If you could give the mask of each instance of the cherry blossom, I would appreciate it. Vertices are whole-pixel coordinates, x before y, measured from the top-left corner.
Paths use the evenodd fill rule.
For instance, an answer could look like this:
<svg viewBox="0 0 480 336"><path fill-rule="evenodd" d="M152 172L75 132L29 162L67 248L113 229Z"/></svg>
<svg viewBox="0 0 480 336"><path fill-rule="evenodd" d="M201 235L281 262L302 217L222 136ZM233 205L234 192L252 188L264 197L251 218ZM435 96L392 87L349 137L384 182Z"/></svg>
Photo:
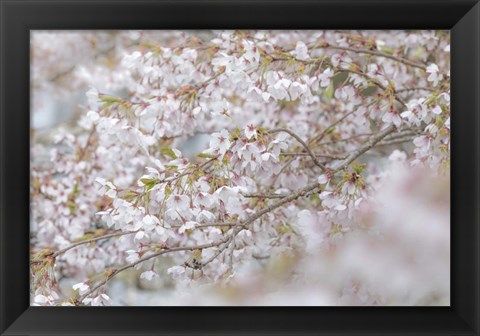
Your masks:
<svg viewBox="0 0 480 336"><path fill-rule="evenodd" d="M247 125L245 129L245 135L249 141L252 137L256 139L257 138L257 134L256 129L253 125Z"/></svg>
<svg viewBox="0 0 480 336"><path fill-rule="evenodd" d="M86 283L82 282L77 284L72 287L74 290L78 290L81 295L89 291L89 287Z"/></svg>
<svg viewBox="0 0 480 336"><path fill-rule="evenodd" d="M230 142L229 138L230 136L227 130L223 129L221 132L212 134L212 139L210 142L210 146L214 151L218 151L219 154L223 154L228 150L230 146Z"/></svg>
<svg viewBox="0 0 480 336"><path fill-rule="evenodd" d="M333 78L334 72L331 68L327 68L319 75L320 85L322 87L327 87L331 84L330 83L332 76Z"/></svg>
<svg viewBox="0 0 480 336"><path fill-rule="evenodd" d="M142 305L139 299L148 286L150 303L165 305L242 305L287 303L297 305L449 305L449 252L448 207L450 156L450 36L441 31L258 31L236 30L228 31L121 31L74 33L41 32L32 34L32 107L33 123L31 157L31 305ZM38 116L70 98L72 103L60 109L71 112L63 120L37 122Z"/></svg>
<svg viewBox="0 0 480 336"><path fill-rule="evenodd" d="M430 74L427 80L433 82L434 87L435 86L437 85L439 81L443 79L443 76L440 72L439 74L439 69L437 65L433 63L426 68L426 72Z"/></svg>
<svg viewBox="0 0 480 336"><path fill-rule="evenodd" d="M101 294L94 298L87 298L82 301L85 305L98 306L102 306L109 305L110 299L111 298L107 295L102 293L103 294Z"/></svg>
<svg viewBox="0 0 480 336"><path fill-rule="evenodd" d="M150 281L158 277L158 274L152 270L150 270L143 272L140 276L140 278L145 279L145 280Z"/></svg>

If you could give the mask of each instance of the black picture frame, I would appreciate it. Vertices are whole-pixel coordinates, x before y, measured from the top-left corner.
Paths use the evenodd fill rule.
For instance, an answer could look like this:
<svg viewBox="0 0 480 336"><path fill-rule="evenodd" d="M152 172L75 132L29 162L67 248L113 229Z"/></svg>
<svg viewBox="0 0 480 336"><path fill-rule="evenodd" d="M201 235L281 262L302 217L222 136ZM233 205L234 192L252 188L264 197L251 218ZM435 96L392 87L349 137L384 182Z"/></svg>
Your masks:
<svg viewBox="0 0 480 336"><path fill-rule="evenodd" d="M480 131L479 124L480 66L480 3L470 0L324 0L236 1L200 0L195 1L123 0L0 0L1 45L0 92L0 140L0 335L115 335L188 334L203 335L232 334L261 335L346 334L479 335L479 305L480 301L479 278L479 185ZM105 308L29 307L29 62L30 30L41 29L201 29L206 28L343 29L451 29L452 131L451 202L451 307L181 307L111 307Z"/></svg>

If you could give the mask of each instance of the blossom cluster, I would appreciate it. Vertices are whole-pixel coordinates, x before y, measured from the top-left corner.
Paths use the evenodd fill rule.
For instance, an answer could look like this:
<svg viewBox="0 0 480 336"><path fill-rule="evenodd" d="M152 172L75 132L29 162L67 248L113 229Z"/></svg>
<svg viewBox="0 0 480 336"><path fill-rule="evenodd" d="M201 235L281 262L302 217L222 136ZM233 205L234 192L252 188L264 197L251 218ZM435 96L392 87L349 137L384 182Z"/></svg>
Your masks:
<svg viewBox="0 0 480 336"><path fill-rule="evenodd" d="M319 298L317 304L418 304L433 296L448 297L448 287L441 283L406 297L398 294L400 286L382 285L346 266L353 251L364 251L366 243L379 244L378 237L397 239L400 254L411 234L395 227L400 224L383 225L384 209L395 208L396 197L390 190L402 191L410 173L422 180L426 171L443 182L448 177L450 157L450 125L449 34L442 31L298 31L164 31L132 32L33 33L32 83L39 83L47 76L50 80L33 88L37 97L66 96L70 90L85 93L70 121L46 130L35 130L32 146L31 196L32 202L32 305L105 305L123 302L109 291L109 284L130 271L141 282L171 281L178 296L226 287L245 292L253 282L266 296L270 291L263 277L278 276L271 268L283 269L285 291L277 290L278 298L267 297L266 303L276 302L304 281ZM323 268L331 265L325 260L317 265L322 270L310 272L319 256L336 261L339 271L322 285L318 279L327 277ZM416 266L422 279L448 271L448 260L426 270ZM444 243L445 223L434 214L432 229ZM391 257L398 267L408 268L408 261ZM443 258L445 244L431 243ZM419 259L430 252L418 247ZM426 203L434 196L421 192ZM408 278L403 285L413 285L415 278ZM34 112L43 108L34 103ZM449 211L448 203L439 212Z"/></svg>

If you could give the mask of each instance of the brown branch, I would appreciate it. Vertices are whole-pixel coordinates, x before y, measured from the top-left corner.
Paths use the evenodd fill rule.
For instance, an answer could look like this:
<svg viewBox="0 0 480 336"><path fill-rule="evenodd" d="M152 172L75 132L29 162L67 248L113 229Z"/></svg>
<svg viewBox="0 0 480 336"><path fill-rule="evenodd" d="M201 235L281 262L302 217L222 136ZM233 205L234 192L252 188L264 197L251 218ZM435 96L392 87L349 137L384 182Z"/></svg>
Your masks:
<svg viewBox="0 0 480 336"><path fill-rule="evenodd" d="M281 198L285 197L285 195L275 194L243 194L241 195L247 198L271 198L269 199L277 198Z"/></svg>
<svg viewBox="0 0 480 336"><path fill-rule="evenodd" d="M207 265L219 256L230 244L234 239L235 235L230 235L228 239L224 244L223 242L223 246L219 247L217 251L208 259L205 261L201 263L201 267L205 267Z"/></svg>
<svg viewBox="0 0 480 336"><path fill-rule="evenodd" d="M362 72L350 69L344 68L335 68L340 72L346 72L358 75L368 80L381 89L385 91L387 88L383 85L376 79ZM315 64L319 62L317 60L303 61L293 57L289 59L279 58L275 58L272 60L277 61L288 61L292 59L300 63L307 64ZM394 93L393 95L394 99L400 103L400 104L406 108L407 108L405 101L399 97Z"/></svg>
<svg viewBox="0 0 480 336"><path fill-rule="evenodd" d="M347 142L356 139L360 137L372 136L374 134L370 133L363 133L361 134L357 134L350 137L336 140L319 143L314 146L314 148L320 147L322 146L334 144L342 142ZM414 135L418 134L418 131L414 130L405 130L405 133L401 132L390 135L392 136L388 136L389 140L397 136Z"/></svg>
<svg viewBox="0 0 480 336"><path fill-rule="evenodd" d="M414 138L414 136L408 136L406 137L389 140L385 140L378 143L377 146L385 146L397 144L408 142L411 142Z"/></svg>
<svg viewBox="0 0 480 336"><path fill-rule="evenodd" d="M45 80L48 82L55 82L64 77L70 74L77 68L78 64L75 64L66 69L65 70L55 74ZM113 46L103 51L98 52L94 55L94 59L102 55L105 55L111 51L114 50L115 46Z"/></svg>
<svg viewBox="0 0 480 336"><path fill-rule="evenodd" d="M217 242L193 246L178 247L170 248L165 248L160 251L146 256L136 261L114 270L103 280L98 283L88 291L79 297L78 302L82 303L81 302L90 295L103 286L114 277L120 273L139 264L156 257L169 253L181 251L185 251L200 250L214 247L227 242L230 238L229 236Z"/></svg>
<svg viewBox="0 0 480 336"><path fill-rule="evenodd" d="M195 228L210 227L219 227L217 226L223 227L227 227L231 226L232 227L237 225L239 223L207 223L203 224L196 225ZM179 228L183 225L173 225L172 228Z"/></svg>
<svg viewBox="0 0 480 336"><path fill-rule="evenodd" d="M334 155L322 154L318 154L314 153L315 156L317 157L330 159L339 160L343 160L347 157L345 155L339 156L341 155ZM283 152L285 153L281 153L281 155L288 156L309 156L309 154L308 153L300 152Z"/></svg>
<svg viewBox="0 0 480 336"><path fill-rule="evenodd" d="M323 139L329 130L331 129L343 121L349 116L355 112L357 110L351 110L353 111L349 112L343 116L339 119L334 122L328 127L324 129L324 131L317 136L313 138L310 142L310 144L313 144L318 141Z"/></svg>
<svg viewBox="0 0 480 336"><path fill-rule="evenodd" d="M417 63L401 57L394 56L390 54L375 50L355 48L330 45L318 45L318 44L313 47L313 49L321 48L326 49L332 49L339 50L348 51L360 54L368 54L373 56L387 58L406 65L421 69L425 71L427 69L424 65Z"/></svg>
<svg viewBox="0 0 480 336"><path fill-rule="evenodd" d="M396 131L396 127L394 125L390 125L390 126L381 131L373 136L362 146L353 152L341 163L334 167L335 172L345 169L346 167L360 156L369 150L384 138L390 134Z"/></svg>
<svg viewBox="0 0 480 336"><path fill-rule="evenodd" d="M435 89L430 88L426 87L410 87L412 88L408 88L396 89L395 92L398 93L402 93L410 91L424 91L435 92Z"/></svg>
<svg viewBox="0 0 480 336"><path fill-rule="evenodd" d="M274 186L276 183L278 179L281 175L281 174L285 172L285 171L292 163L295 159L295 157L291 157L283 166L279 172L275 177L271 185Z"/></svg>
<svg viewBox="0 0 480 336"><path fill-rule="evenodd" d="M91 141L96 131L96 127L94 126L93 126L87 137L85 145L79 149L79 158L78 160L79 162L84 160L85 156L87 153L88 148L91 144Z"/></svg>
<svg viewBox="0 0 480 336"><path fill-rule="evenodd" d="M178 175L174 176L170 178L165 178L157 182L158 184L163 183L170 183L175 181L182 177L189 175L197 171L211 163L219 157L217 156L215 157L210 159L200 164L194 164L197 166L193 167L186 167L186 171L183 172Z"/></svg>
<svg viewBox="0 0 480 336"><path fill-rule="evenodd" d="M361 137L371 136L373 134L371 133L360 133L362 134L358 134L351 136L350 137L336 140L328 141L319 143L314 146L314 148L320 147L326 145L334 144L342 142L347 142L358 138Z"/></svg>
<svg viewBox="0 0 480 336"><path fill-rule="evenodd" d="M122 231L116 232L98 237L92 238L93 239L84 240L77 242L53 253L51 257L55 258L71 249L76 247L94 242L111 238L116 237L137 233L139 230L134 231L124 232ZM201 224L195 227L206 227L225 226L225 227L238 225L236 223L213 223L209 224ZM178 228L182 226L173 226L171 227Z"/></svg>
<svg viewBox="0 0 480 336"><path fill-rule="evenodd" d="M83 245L102 240L108 239L114 237L118 237L131 234L138 232L139 231L133 231L127 232L119 231L121 232L117 232L86 240L80 241L55 252L51 257L55 258L73 248Z"/></svg>
<svg viewBox="0 0 480 336"><path fill-rule="evenodd" d="M269 133L273 134L274 133L284 132L290 135L296 139L304 148L308 153L312 159L314 163L324 171L326 169L324 165L320 162L319 162L314 154L305 142L296 134L292 131L288 129L284 128L277 128L279 129L274 129L269 131Z"/></svg>
<svg viewBox="0 0 480 336"><path fill-rule="evenodd" d="M348 69L339 68L338 70L358 75L370 81L375 85L384 91L388 89L377 80L368 75L363 72L358 71L354 70ZM393 98L400 103L403 107L408 108L408 107L405 101L394 93L393 94Z"/></svg>

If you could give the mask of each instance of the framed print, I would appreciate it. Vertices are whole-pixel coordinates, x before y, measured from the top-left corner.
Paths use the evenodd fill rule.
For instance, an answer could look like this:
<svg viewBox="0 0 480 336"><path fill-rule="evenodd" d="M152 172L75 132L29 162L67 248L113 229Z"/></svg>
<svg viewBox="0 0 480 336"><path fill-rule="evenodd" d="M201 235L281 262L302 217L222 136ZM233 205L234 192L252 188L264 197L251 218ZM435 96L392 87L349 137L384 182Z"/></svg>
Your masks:
<svg viewBox="0 0 480 336"><path fill-rule="evenodd" d="M480 5L475 1L257 1L49 1L1 1L1 255L0 328L2 335L51 334L449 334L477 335L479 331L478 246L479 55Z"/></svg>

